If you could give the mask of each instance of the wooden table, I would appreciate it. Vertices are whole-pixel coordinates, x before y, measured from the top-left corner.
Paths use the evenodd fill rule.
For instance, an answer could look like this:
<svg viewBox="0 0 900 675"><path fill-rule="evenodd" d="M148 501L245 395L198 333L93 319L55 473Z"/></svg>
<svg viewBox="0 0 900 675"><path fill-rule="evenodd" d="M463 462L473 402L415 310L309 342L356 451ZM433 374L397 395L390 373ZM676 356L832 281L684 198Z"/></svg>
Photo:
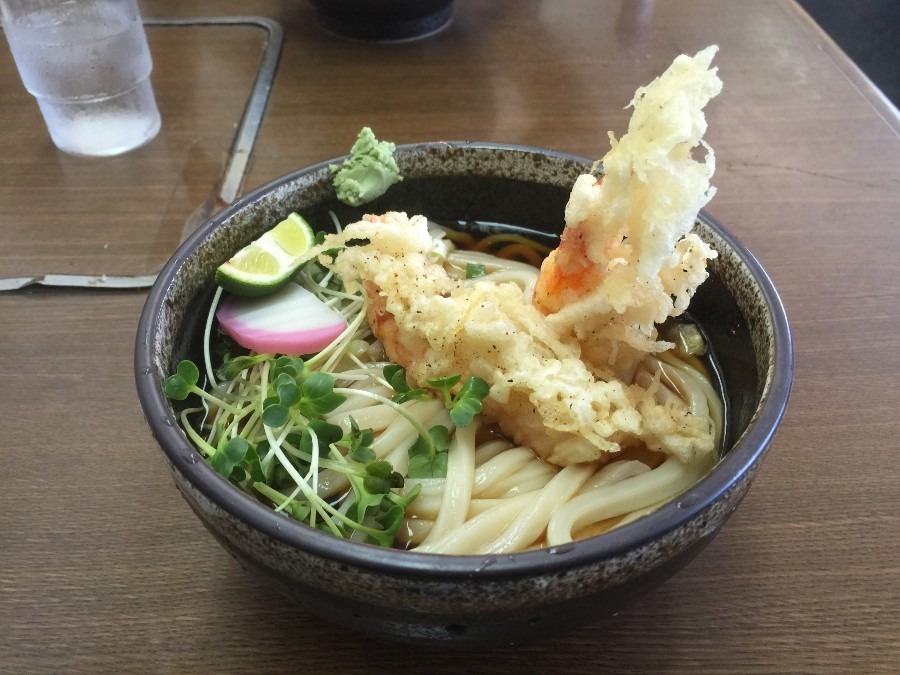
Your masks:
<svg viewBox="0 0 900 675"><path fill-rule="evenodd" d="M132 377L133 334L146 292L32 288L0 294L0 433L4 458L0 489L0 672L189 672L503 671L634 672L883 672L900 670L900 403L900 117L791 0L547 1L459 0L453 26L430 40L394 46L345 42L320 32L307 2L279 0L143 1L144 16L260 15L276 19L286 31L283 55L245 185L251 188L305 164L343 154L363 124L396 143L445 139L473 139L546 146L595 158L605 154L608 129L623 133L633 90L656 76L676 56L717 42L724 93L709 107L709 142L716 148L718 194L708 208L754 252L773 278L789 313L796 347L796 379L789 410L762 472L738 512L703 554L673 579L612 619L561 638L476 655L397 647L338 629L279 598L246 573L214 542L176 493L139 410ZM8 136L0 156L0 230L6 230L0 277L47 264L61 272L167 253L177 242L170 228L199 204L221 167L246 94L216 83L227 76L218 65L245 49L243 88L252 76L261 47L230 37L191 60L161 32L151 36L165 132L146 148L113 162L124 187L79 179L81 166L49 146L31 99L16 87L7 54L0 61L5 86L0 121ZM122 211L117 235L98 240L97 216ZM48 176L67 180L73 196L56 200ZM197 70L197 88L175 86L189 67ZM149 195L165 209L127 208ZM197 131L189 126L199 114L210 116Z"/></svg>

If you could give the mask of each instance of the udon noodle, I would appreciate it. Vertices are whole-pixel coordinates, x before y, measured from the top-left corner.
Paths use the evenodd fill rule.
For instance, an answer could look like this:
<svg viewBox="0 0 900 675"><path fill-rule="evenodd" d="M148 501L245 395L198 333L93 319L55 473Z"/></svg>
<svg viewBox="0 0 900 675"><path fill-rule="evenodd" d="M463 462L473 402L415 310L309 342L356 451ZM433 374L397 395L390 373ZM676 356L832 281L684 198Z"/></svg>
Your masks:
<svg viewBox="0 0 900 675"><path fill-rule="evenodd" d="M378 460L388 461L396 472L406 475L410 449L422 430L441 424L451 431L446 478L405 479L401 495L418 489L418 496L408 505L394 545L420 552L455 554L506 553L556 545L603 532L641 517L688 488L711 467L715 455L706 453L690 464L641 447L629 447L612 461L557 467L538 457L532 450L512 442L481 414L469 427L455 429L440 398L434 397L402 403L403 413L389 401L395 393L384 378L385 352L365 320L365 298L345 293L329 271L314 263L305 267L297 280L345 315L351 328L327 348L305 359L311 369L333 374L336 392L347 399L327 416L327 420L349 432L351 417L357 426L374 431L372 447ZM200 411L206 418L198 426L206 432L205 442L212 445L222 428L256 427L255 433L243 433L254 445L265 446L291 489L255 494L281 511L308 486L336 510L346 512L352 503L351 486L335 449L318 448L317 461L301 449L289 426L276 432L261 423L247 390L265 391L270 361L252 366L229 384L218 384L226 401L248 400L252 402L234 413L224 408L185 410L183 420L188 427L191 415ZM456 249L449 237L466 244L467 240L452 230L431 226L438 250L445 252L445 268L462 280L470 264L484 265L484 275L477 280L515 282L526 296L532 292L539 270L530 263L547 251L519 236L499 248L505 258L484 251L507 235L488 237L473 249ZM646 356L635 371L634 380L658 384L658 397L678 397L699 417L710 416L721 436L722 405L714 383L702 362L682 346L660 354ZM313 465L304 477L294 465L297 458ZM208 378L215 383L210 351L206 352ZM704 351L695 338L691 351ZM365 541L366 535L356 532L350 537Z"/></svg>
<svg viewBox="0 0 900 675"><path fill-rule="evenodd" d="M488 423L481 420L470 427L455 430L449 447L447 479L407 479L406 489L421 484L421 495L407 507L404 538L407 545L420 552L459 554L507 553L536 547L560 545L586 534L596 534L640 517L686 489L708 470L714 457L708 453L690 465L641 448L634 448L612 462L556 467L537 457L533 451L504 438ZM654 356L646 355L635 372L635 379L660 382L659 395L681 398L697 417L712 416L719 436L722 424L722 404L710 376L697 359L674 350ZM484 265L485 275L478 280L516 283L529 298L539 270L531 264L482 252L505 235L485 239L472 250L453 250L446 255L446 267L461 278L470 264ZM407 450L415 439L415 432L393 413L367 397L351 398L339 412L360 419L366 410L365 422L398 434L385 448L385 456L402 474ZM500 250L500 254L537 262L542 249L515 235ZM377 362L371 367L352 370L354 381L346 381L346 394L361 386L371 392L382 364ZM452 426L443 407L427 401L413 406L426 427L436 423Z"/></svg>

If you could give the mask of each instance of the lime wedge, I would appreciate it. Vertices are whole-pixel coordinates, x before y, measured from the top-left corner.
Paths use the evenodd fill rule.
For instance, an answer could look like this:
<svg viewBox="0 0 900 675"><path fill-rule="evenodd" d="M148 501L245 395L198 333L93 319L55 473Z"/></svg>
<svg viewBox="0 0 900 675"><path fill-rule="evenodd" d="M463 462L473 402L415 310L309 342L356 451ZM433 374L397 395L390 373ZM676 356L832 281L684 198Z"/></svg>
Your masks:
<svg viewBox="0 0 900 675"><path fill-rule="evenodd" d="M231 259L218 267L215 276L216 283L234 294L247 297L256 297L270 294L282 287L290 280L298 268L306 259L306 254L314 245L315 234L307 222L298 213L291 213L287 218L236 253Z"/></svg>
<svg viewBox="0 0 900 675"><path fill-rule="evenodd" d="M268 234L288 255L299 256L306 252L314 243L314 234L311 228L301 216L294 212L270 231L263 236L264 239Z"/></svg>

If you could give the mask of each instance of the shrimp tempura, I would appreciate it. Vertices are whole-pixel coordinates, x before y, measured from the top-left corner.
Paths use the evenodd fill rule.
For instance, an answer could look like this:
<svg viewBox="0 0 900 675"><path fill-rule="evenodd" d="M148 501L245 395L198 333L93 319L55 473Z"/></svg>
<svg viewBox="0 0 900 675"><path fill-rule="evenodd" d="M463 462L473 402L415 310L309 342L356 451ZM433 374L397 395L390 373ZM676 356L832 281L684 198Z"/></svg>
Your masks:
<svg viewBox="0 0 900 675"><path fill-rule="evenodd" d="M696 287L706 278L706 261L717 254L698 237L690 233L698 213L716 192L709 182L715 167L713 150L701 139L707 127L703 108L723 87L710 63L718 48L712 45L691 58L681 54L658 79L636 91L628 132L618 142L610 131L611 149L602 161L603 177L599 180L583 174L575 183L565 214L566 225L560 246L544 261L533 300L560 334L572 334L582 342L591 339L585 356L600 373L610 370L621 377L627 372L628 354L638 358L642 353L666 349L672 345L657 342L655 325L684 312ZM701 146L705 151L705 161L698 161L691 156Z"/></svg>
<svg viewBox="0 0 900 675"><path fill-rule="evenodd" d="M326 239L325 250L356 240L333 259L320 259L342 278L349 292L361 287L367 299L367 321L391 360L405 367L411 383L422 387L427 379L455 374L480 376L491 386L483 409L510 437L556 465L609 460L627 446L642 444L688 463L715 450L715 427L709 416L691 411L678 397L658 398L659 382L638 384L630 377L639 358L669 346L656 339L655 323L682 312L698 284L706 277L705 262L716 253L690 231L699 210L711 196L712 151L707 148L705 163L691 159L705 129L702 107L722 86L709 64L716 48L710 47L694 57L679 56L663 76L636 93L630 130L606 156L602 184L589 174L578 178L566 210L566 226L561 245L543 265L532 302L516 284L452 278L432 253L433 243L424 217L395 213L369 217Z"/></svg>

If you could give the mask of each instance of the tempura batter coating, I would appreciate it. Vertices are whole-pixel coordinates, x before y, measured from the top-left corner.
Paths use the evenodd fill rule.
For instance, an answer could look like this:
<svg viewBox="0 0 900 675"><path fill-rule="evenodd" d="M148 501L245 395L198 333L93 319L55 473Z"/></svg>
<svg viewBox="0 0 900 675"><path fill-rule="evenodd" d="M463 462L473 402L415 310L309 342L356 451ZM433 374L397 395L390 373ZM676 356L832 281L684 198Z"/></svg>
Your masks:
<svg viewBox="0 0 900 675"><path fill-rule="evenodd" d="M656 341L655 325L684 312L697 286L706 278L706 261L717 254L691 231L697 215L715 192L709 181L715 169L714 152L701 140L707 126L702 109L723 85L710 65L717 48L712 46L691 57L680 55L661 77L636 91L628 133L617 142L610 131L612 148L603 159L603 177L599 181L588 175L578 177L566 209L566 225L560 247L545 259L535 292L535 300L556 330L590 343L586 357L602 375L628 377L628 365L645 352L659 351L669 346ZM701 147L705 150L705 161L696 161L691 154Z"/></svg>
<svg viewBox="0 0 900 675"><path fill-rule="evenodd" d="M638 357L670 346L656 339L655 323L683 312L697 285L706 277L705 262L716 254L696 236L689 234L697 213L711 196L712 151L708 149L705 163L690 158L705 129L702 107L722 86L709 64L716 48L708 48L693 58L680 56L663 76L635 94L635 112L628 132L603 160L606 173L601 185L590 175L578 178L566 210L566 228L561 245L542 268L533 304L515 284L465 283L451 277L431 253L433 244L424 218L393 213L355 223L324 243L327 248L353 239L370 242L345 248L330 265L352 291L359 283L369 299L368 321L392 360L404 366L411 380L421 386L427 379L457 373L482 377L491 385L484 411L511 437L557 465L608 460L626 446L642 443L688 462L714 449L714 426L708 417L692 416L677 399L656 400L657 382L647 387L627 383Z"/></svg>

